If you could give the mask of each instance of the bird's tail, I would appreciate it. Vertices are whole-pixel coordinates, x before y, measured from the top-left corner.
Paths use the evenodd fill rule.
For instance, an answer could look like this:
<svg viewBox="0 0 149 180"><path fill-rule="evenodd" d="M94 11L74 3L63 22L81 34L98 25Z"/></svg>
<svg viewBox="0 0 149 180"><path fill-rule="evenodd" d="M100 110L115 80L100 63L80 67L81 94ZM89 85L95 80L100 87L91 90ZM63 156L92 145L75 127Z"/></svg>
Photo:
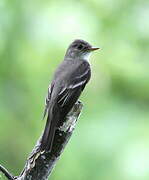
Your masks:
<svg viewBox="0 0 149 180"><path fill-rule="evenodd" d="M48 114L46 125L45 127L41 141L41 146L40 144L41 151L51 151L52 147L55 134L56 128L57 128L57 124L59 120L59 112L55 110L53 112L53 107Z"/></svg>

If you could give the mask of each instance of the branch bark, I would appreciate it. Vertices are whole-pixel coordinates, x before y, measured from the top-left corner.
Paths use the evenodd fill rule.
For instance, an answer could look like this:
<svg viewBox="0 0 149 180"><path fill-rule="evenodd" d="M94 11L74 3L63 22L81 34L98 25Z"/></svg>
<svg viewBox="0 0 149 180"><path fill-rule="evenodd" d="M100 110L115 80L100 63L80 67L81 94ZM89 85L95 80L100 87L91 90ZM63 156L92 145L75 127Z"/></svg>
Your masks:
<svg viewBox="0 0 149 180"><path fill-rule="evenodd" d="M74 106L70 112L68 114L65 120L61 126L57 128L54 139L53 146L51 152L41 152L40 149L40 143L42 135L41 136L37 142L37 143L33 149L27 160L24 168L20 175L16 177L11 176L13 179L10 180L47 180L52 171L55 166L55 165L63 151L71 136L73 132L78 118L81 112L83 106L81 102L79 100ZM6 177L9 179L7 176Z"/></svg>

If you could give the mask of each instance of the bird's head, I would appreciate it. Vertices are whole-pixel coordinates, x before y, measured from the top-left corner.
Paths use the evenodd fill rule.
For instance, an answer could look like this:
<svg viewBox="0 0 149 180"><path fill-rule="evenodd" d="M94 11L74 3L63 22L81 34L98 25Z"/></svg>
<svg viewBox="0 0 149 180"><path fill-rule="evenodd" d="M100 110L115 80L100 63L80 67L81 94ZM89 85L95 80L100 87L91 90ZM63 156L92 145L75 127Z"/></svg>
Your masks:
<svg viewBox="0 0 149 180"><path fill-rule="evenodd" d="M67 50L65 57L68 58L74 58L79 59L88 60L90 55L92 51L96 50L100 49L99 48L91 46L89 43L83 40L77 39L78 40L74 40L70 45Z"/></svg>

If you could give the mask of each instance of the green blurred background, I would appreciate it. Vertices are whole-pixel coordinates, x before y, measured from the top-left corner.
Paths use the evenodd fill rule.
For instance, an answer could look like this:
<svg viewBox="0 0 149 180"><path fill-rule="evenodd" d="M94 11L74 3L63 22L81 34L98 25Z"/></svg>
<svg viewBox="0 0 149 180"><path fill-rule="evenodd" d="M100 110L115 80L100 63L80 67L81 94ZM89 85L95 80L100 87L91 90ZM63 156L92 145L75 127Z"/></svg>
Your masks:
<svg viewBox="0 0 149 180"><path fill-rule="evenodd" d="M84 104L84 108L74 133L55 169L50 180L144 180L149 180L149 68L149 1L141 0L63 0L59 1L49 0L0 0L0 163L9 169L14 175L18 175L21 171L28 155L32 149L41 133L45 122L41 120L44 106L44 100L50 80L55 69L62 60L67 47L74 39L79 38L89 41L93 45L101 47L101 50L93 54L91 58L92 74L92 78L81 98Z"/></svg>

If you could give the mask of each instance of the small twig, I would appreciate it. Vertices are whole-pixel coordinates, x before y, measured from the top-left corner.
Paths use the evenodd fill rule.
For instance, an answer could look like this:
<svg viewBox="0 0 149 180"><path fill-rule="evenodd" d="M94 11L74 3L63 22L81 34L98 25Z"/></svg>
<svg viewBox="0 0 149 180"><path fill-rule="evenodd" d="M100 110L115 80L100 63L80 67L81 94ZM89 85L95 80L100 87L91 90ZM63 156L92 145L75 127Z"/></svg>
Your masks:
<svg viewBox="0 0 149 180"><path fill-rule="evenodd" d="M74 106L70 112L68 114L65 119L65 121L60 124L56 131L53 144L52 149L50 152L40 151L41 140L42 134L41 136L37 142L26 162L25 166L23 170L19 176L12 176L1 164L0 166L0 170L8 179L9 180L47 180L60 156L62 153L72 134L76 124L78 118L81 112L82 108L82 104L79 100Z"/></svg>
<svg viewBox="0 0 149 180"><path fill-rule="evenodd" d="M14 176L10 175L12 174L8 172L8 170L1 165L0 166L0 172L1 172L10 180L14 180L15 179Z"/></svg>

